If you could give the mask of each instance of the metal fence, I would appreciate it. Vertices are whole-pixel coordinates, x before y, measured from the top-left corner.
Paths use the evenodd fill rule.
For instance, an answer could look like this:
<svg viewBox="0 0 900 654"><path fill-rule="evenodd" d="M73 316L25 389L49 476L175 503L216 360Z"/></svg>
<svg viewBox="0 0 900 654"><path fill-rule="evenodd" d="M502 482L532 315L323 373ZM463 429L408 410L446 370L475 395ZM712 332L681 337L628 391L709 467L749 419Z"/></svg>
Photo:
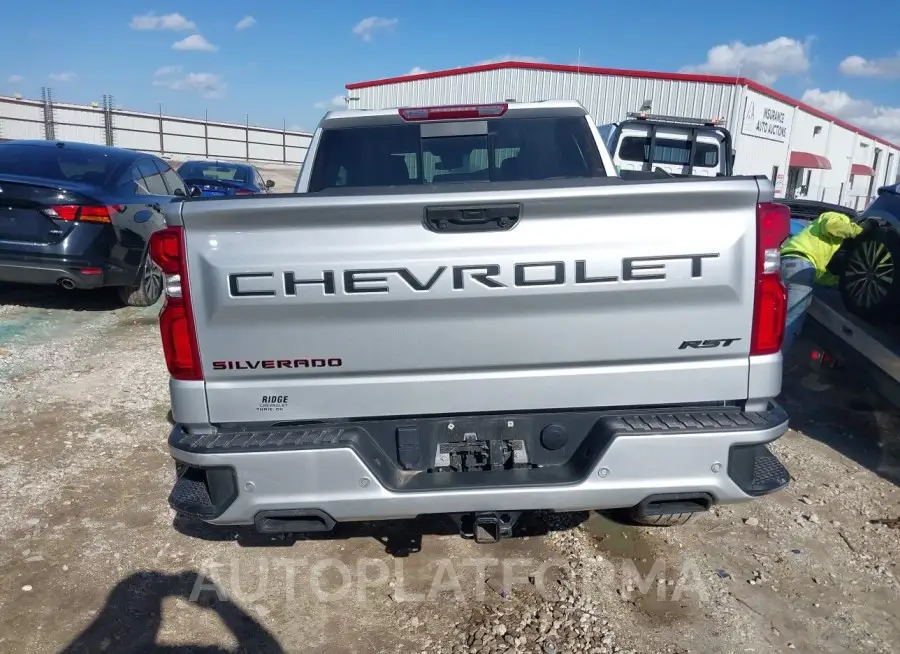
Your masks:
<svg viewBox="0 0 900 654"><path fill-rule="evenodd" d="M101 103L82 105L54 102L51 88L43 88L41 100L0 96L0 140L32 139L64 140L113 146L173 157L215 158L301 165L313 136L309 133L249 125L249 119L244 124L239 124L164 115L161 107L157 114L124 110L115 106L112 96L104 95Z"/></svg>
<svg viewBox="0 0 900 654"><path fill-rule="evenodd" d="M793 194L788 193L783 196L789 198L816 200L847 207L859 211L863 210L875 199L875 195L867 190L854 189L852 185L844 184L836 186L824 185L811 185L807 188L795 190Z"/></svg>

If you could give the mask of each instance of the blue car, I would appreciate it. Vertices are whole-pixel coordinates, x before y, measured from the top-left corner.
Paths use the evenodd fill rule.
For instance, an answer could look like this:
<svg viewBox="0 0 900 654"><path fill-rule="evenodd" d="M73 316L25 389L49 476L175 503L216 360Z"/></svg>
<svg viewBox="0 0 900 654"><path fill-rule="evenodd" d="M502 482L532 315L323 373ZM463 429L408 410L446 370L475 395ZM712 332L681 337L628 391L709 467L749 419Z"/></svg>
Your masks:
<svg viewBox="0 0 900 654"><path fill-rule="evenodd" d="M268 194L275 184L272 180L265 180L256 168L249 164L231 162L209 161L186 161L178 169L178 173L187 185L199 189L199 194L192 189L191 196L210 197L223 197Z"/></svg>

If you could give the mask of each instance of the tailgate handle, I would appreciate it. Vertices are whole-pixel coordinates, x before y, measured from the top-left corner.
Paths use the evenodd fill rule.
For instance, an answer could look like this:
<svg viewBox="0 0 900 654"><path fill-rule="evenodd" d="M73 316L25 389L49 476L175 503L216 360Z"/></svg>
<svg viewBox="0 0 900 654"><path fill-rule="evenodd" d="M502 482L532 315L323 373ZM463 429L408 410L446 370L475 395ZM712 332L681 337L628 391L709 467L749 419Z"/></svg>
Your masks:
<svg viewBox="0 0 900 654"><path fill-rule="evenodd" d="M439 207L426 207L424 225L431 231L442 233L499 231L507 231L511 229L518 223L521 213L521 205L517 204L484 206L486 205Z"/></svg>

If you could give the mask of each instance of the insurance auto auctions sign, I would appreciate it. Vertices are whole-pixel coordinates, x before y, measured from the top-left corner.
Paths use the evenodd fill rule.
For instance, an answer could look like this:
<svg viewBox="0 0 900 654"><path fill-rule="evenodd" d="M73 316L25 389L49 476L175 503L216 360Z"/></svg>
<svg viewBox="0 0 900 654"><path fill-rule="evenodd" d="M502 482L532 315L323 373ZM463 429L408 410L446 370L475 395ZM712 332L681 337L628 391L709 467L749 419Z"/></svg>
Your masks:
<svg viewBox="0 0 900 654"><path fill-rule="evenodd" d="M748 91L745 100L741 133L746 135L784 143L788 138L793 109L776 100Z"/></svg>

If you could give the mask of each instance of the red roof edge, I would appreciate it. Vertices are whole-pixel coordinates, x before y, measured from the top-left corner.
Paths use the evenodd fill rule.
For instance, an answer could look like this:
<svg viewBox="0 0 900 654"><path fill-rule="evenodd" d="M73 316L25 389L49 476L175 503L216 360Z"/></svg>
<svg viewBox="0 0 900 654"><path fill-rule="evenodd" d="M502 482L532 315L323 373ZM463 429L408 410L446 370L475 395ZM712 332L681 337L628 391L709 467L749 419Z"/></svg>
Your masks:
<svg viewBox="0 0 900 654"><path fill-rule="evenodd" d="M517 61L505 61L478 65L359 82L347 84L344 88L352 90L405 82L440 78L471 73L505 69L519 69L642 78L658 80L693 82L715 84L743 85L761 94L800 109L816 117L833 123L850 131L900 151L900 146L807 104L765 86L751 79L740 77L683 73L645 71Z"/></svg>
<svg viewBox="0 0 900 654"><path fill-rule="evenodd" d="M867 176L874 177L875 173L874 169L870 165L855 163L851 165L851 174L856 175L863 176Z"/></svg>

